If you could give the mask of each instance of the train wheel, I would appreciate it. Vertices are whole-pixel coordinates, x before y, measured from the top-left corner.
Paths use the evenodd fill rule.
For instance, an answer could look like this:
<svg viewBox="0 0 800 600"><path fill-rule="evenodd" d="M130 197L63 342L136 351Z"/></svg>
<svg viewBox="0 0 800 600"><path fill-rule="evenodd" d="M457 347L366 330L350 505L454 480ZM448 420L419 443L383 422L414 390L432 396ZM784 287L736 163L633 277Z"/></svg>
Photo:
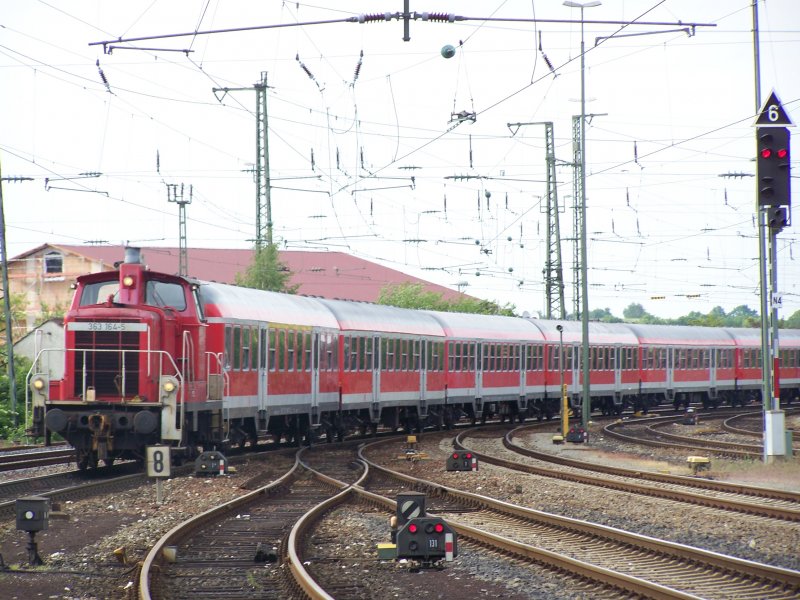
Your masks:
<svg viewBox="0 0 800 600"><path fill-rule="evenodd" d="M90 468L97 468L98 464L98 459L96 453L90 450L76 450L76 462L79 470L84 471Z"/></svg>
<svg viewBox="0 0 800 600"><path fill-rule="evenodd" d="M88 468L88 456L85 456L81 457L77 457L76 462L77 466L80 471L86 471Z"/></svg>

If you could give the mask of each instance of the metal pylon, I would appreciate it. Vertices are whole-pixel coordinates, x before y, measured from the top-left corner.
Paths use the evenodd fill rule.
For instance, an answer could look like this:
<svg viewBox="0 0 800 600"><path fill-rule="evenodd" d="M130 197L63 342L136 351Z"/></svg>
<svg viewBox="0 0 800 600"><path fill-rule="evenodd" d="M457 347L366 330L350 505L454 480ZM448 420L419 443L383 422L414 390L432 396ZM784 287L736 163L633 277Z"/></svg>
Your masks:
<svg viewBox="0 0 800 600"><path fill-rule="evenodd" d="M179 207L179 275L184 276L188 276L188 257L187 242L186 219L186 205L192 203L193 188L190 184L188 200L184 195L184 184L166 184L169 202L177 203Z"/></svg>
<svg viewBox="0 0 800 600"><path fill-rule="evenodd" d="M573 301L573 319L581 320L582 305L581 283L581 255L579 242L583 225L580 204L582 196L582 184L581 171L582 165L581 130L582 120L580 115L572 116L573 162L573 200L574 204L573 211L573 237L574 241L573 250L573 288L574 292Z"/></svg>
<svg viewBox="0 0 800 600"><path fill-rule="evenodd" d="M557 194L556 163L554 144L554 130L552 122L545 122L546 161L547 165L547 256L545 270L546 319L558 318L565 319L564 286L561 250L561 243L559 219L559 208Z"/></svg>
<svg viewBox="0 0 800 600"><path fill-rule="evenodd" d="M256 116L257 125L255 178L256 188L256 249L258 250L273 243L272 228L271 193L269 161L267 109L267 73L262 71L262 78L260 83L254 85L257 97Z"/></svg>
<svg viewBox="0 0 800 600"><path fill-rule="evenodd" d="M254 84L252 88L212 88L219 101L230 91L247 91L254 90L256 94L256 160L254 168L254 177L256 190L255 245L257 251L273 243L271 199L271 189L269 159L268 135L267 100L267 72L261 72L261 82Z"/></svg>

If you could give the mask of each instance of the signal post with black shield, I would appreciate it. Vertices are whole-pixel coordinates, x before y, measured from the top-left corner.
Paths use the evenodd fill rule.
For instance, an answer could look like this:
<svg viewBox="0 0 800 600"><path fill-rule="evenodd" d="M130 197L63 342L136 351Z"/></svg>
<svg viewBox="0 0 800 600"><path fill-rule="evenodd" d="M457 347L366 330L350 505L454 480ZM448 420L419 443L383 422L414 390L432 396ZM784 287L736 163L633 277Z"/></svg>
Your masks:
<svg viewBox="0 0 800 600"><path fill-rule="evenodd" d="M764 449L764 461L769 462L777 456L786 456L792 439L785 434L785 415L779 404L780 393L779 384L780 357L778 347L777 310L781 303L777 274L777 236L784 228L789 226L791 201L790 134L788 127L793 125L774 90L761 109L756 121L757 157L757 209L759 217L759 243L761 292L763 377Z"/></svg>

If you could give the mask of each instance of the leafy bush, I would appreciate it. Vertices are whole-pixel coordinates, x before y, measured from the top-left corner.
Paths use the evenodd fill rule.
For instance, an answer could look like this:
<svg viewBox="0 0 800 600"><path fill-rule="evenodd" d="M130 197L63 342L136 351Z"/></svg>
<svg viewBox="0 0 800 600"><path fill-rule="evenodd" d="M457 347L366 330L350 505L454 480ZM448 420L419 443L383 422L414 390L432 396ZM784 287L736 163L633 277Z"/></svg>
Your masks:
<svg viewBox="0 0 800 600"><path fill-rule="evenodd" d="M31 366L31 362L25 357L15 357L16 412L18 425L14 427L14 416L10 394L9 380L5 360L2 366L3 372L0 376L0 439L8 441L24 437L25 399L25 382L27 374Z"/></svg>

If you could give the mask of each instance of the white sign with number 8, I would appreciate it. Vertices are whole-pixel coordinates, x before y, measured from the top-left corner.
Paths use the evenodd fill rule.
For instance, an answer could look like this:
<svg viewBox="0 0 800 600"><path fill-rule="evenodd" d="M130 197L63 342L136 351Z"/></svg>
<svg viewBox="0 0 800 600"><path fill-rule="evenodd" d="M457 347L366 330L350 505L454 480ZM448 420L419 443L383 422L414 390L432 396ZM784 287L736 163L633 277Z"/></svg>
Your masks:
<svg viewBox="0 0 800 600"><path fill-rule="evenodd" d="M146 446L146 465L148 477L169 478L171 465L170 460L170 448L166 445Z"/></svg>

